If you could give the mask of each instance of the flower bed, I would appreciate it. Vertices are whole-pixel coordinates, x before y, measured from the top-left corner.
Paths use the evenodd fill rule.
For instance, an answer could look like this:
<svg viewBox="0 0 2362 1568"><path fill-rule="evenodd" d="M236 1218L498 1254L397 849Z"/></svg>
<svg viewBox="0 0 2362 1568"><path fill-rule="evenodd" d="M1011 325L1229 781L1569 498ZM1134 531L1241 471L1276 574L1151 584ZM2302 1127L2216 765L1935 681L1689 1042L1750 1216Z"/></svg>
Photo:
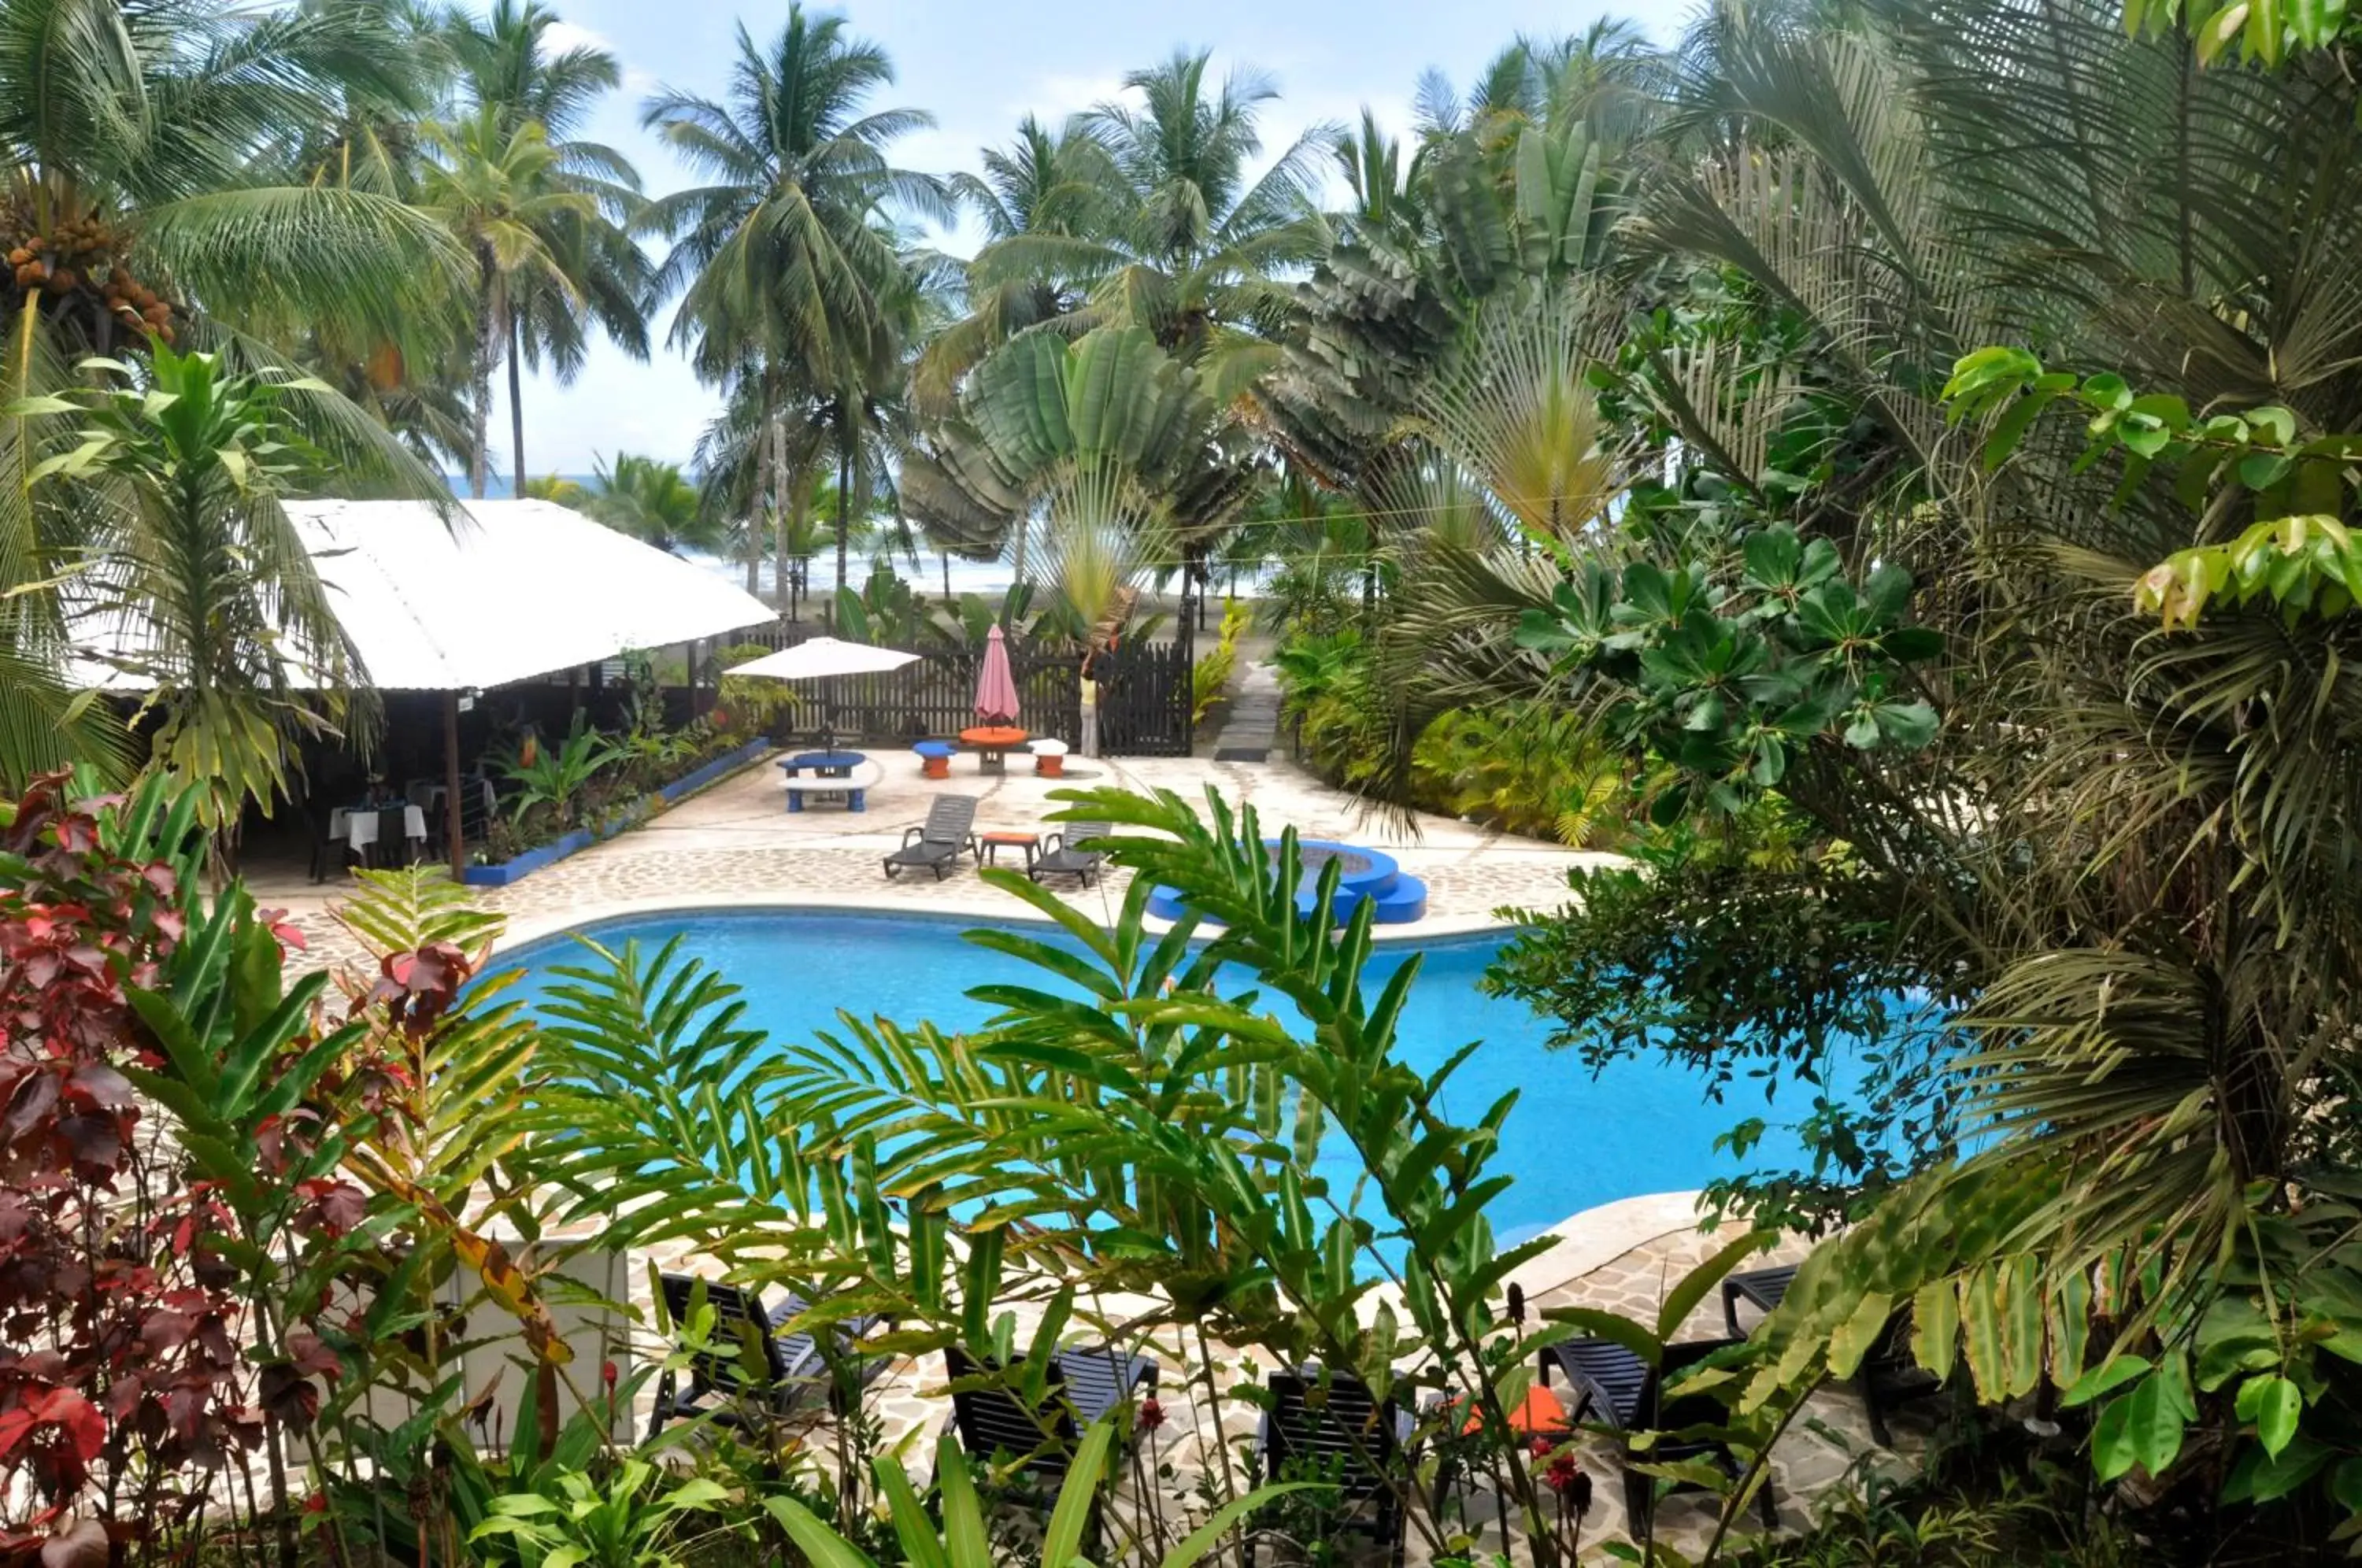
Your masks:
<svg viewBox="0 0 2362 1568"><path fill-rule="evenodd" d="M461 879L470 886L506 887L538 870L643 823L660 810L735 772L771 751L773 743L762 737L724 754L653 792L600 826L579 829L497 863L467 866Z"/></svg>

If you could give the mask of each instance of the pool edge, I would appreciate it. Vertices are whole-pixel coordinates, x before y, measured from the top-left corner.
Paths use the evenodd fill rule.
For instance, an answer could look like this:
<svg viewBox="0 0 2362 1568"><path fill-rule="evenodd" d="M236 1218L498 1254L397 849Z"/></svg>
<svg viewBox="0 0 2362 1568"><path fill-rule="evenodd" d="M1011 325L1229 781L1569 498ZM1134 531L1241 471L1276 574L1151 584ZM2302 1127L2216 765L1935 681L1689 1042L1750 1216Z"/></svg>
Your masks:
<svg viewBox="0 0 2362 1568"><path fill-rule="evenodd" d="M497 945L503 953L596 924L654 915L770 911L805 914L891 915L944 923L1023 924L1051 929L1056 922L1010 896L995 906L975 899L952 900L940 906L916 907L905 897L838 893L813 899L786 898L776 892L737 896L701 891L694 893L656 894L582 904L565 911L509 919ZM1513 931L1517 927L1488 915L1435 916L1412 924L1374 929L1373 942L1382 947ZM1151 916L1146 928L1157 934L1170 929L1170 922Z"/></svg>

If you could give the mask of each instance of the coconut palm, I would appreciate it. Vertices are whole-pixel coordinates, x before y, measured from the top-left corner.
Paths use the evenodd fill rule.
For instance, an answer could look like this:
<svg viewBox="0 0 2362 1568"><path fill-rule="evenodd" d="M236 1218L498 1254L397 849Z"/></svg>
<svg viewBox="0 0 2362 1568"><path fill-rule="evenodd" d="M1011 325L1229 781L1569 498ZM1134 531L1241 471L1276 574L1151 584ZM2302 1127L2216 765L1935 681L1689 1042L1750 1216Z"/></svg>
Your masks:
<svg viewBox="0 0 2362 1568"><path fill-rule="evenodd" d="M475 498L485 496L489 474L488 432L492 373L510 346L512 315L523 293L539 287L579 301L581 296L566 261L568 243L601 216L595 198L563 179L558 156L538 121L526 120L507 130L498 109L487 104L457 122L428 127L436 156L422 180L422 204L467 247L473 265L474 343L470 361L469 489Z"/></svg>
<svg viewBox="0 0 2362 1568"><path fill-rule="evenodd" d="M698 487L683 476L678 465L621 452L610 467L593 460L599 486L587 501L586 509L597 521L674 555L712 550L724 544L723 531L702 505Z"/></svg>
<svg viewBox="0 0 2362 1568"><path fill-rule="evenodd" d="M497 0L484 19L455 15L446 27L446 41L460 75L463 99L470 106L492 111L504 133L537 123L551 144L553 182L593 198L596 211L552 214L548 246L569 287L557 287L543 271L528 271L514 279L508 311L507 369L514 481L521 491L526 469L522 399L522 370L547 366L561 384L571 384L587 361L590 326L595 325L611 342L639 359L648 356L646 308L654 271L629 231L641 204L639 176L627 159L611 148L576 137L578 127L600 98L621 83L621 71L612 54L585 43L553 50L546 37L558 17L533 0Z"/></svg>
<svg viewBox="0 0 2362 1568"><path fill-rule="evenodd" d="M396 32L373 6L259 11L222 0L173 0L131 7L64 0L9 0L0 10L0 238L10 259L0 291L13 346L5 392L11 403L70 385L74 363L92 350L144 355L150 332L168 342L194 335L250 363L310 324L339 323L362 338L386 337L435 310L462 260L446 235L392 192L315 178L289 152L359 105L412 103L415 87ZM67 500L51 488L36 498L28 475L66 434L61 424L9 417L0 428L0 783L75 756L101 762L122 752L105 743L105 710L68 704L63 607L51 587L69 552L127 531L115 488ZM439 490L436 478L348 399L301 393L285 406L338 460L377 483L423 495Z"/></svg>
<svg viewBox="0 0 2362 1568"><path fill-rule="evenodd" d="M1103 151L1084 128L1073 123L1054 133L1030 114L1018 124L1016 138L1008 148L988 148L981 152L982 175L963 171L952 176L952 192L982 222L990 247L1027 237L1085 238L1097 231L1108 170ZM978 359L1010 337L1036 326L1071 320L1087 302L1087 276L1046 274L995 277L990 265L966 269L967 313L932 335L916 368L915 390L922 410L933 416L950 412L959 383Z"/></svg>
<svg viewBox="0 0 2362 1568"><path fill-rule="evenodd" d="M1419 83L1416 106L1420 134L1430 144L1473 132L1496 148L1504 148L1525 125L1561 129L1571 123L1583 123L1592 134L1623 144L1645 132L1671 83L1671 61L1639 25L1626 18L1601 17L1581 33L1550 37L1521 36L1495 57L1465 93L1457 92L1441 73L1429 72Z"/></svg>
<svg viewBox="0 0 2362 1568"><path fill-rule="evenodd" d="M894 78L885 51L848 33L843 17L810 15L797 3L767 48L740 28L729 95L723 102L669 90L646 104L642 118L706 182L651 203L645 225L674 241L657 278L660 293L680 294L669 337L710 381L752 380L760 425L767 426L794 403L812 406L835 434L841 492L850 492L869 409L900 380L911 292L900 242L884 215L900 207L947 222L954 207L943 181L892 166L886 153L892 141L933 121L918 109L866 110L867 100ZM756 445L760 493L774 494L773 444ZM849 520L839 508L840 578Z"/></svg>
<svg viewBox="0 0 2362 1568"><path fill-rule="evenodd" d="M971 271L970 290L985 294L1014 285L1088 290L1088 300L1069 312L1077 329L1104 323L1145 326L1166 349L1191 362L1211 352L1233 351L1277 330L1287 304L1286 274L1319 256L1329 236L1314 200L1322 150L1334 133L1324 126L1309 129L1253 179L1249 171L1261 152L1260 109L1278 94L1261 74L1240 72L1216 85L1209 81L1209 53L1181 53L1125 76L1126 98L1099 105L1075 124L1087 144L1061 153L1090 196L1075 202L1083 221L999 238L980 251Z"/></svg>

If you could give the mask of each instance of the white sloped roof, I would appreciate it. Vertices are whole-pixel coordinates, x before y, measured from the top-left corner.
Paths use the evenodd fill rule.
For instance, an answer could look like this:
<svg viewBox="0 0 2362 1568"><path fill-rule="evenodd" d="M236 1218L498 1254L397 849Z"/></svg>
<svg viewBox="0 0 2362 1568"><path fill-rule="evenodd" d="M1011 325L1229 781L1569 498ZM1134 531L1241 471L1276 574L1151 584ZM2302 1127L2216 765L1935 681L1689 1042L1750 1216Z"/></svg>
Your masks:
<svg viewBox="0 0 2362 1568"><path fill-rule="evenodd" d="M627 649L660 647L769 622L777 613L717 574L626 536L554 502L527 499L466 502L449 523L427 503L396 501L289 502L285 509L306 542L336 613L366 667L366 685L383 690L488 688L607 658Z"/></svg>

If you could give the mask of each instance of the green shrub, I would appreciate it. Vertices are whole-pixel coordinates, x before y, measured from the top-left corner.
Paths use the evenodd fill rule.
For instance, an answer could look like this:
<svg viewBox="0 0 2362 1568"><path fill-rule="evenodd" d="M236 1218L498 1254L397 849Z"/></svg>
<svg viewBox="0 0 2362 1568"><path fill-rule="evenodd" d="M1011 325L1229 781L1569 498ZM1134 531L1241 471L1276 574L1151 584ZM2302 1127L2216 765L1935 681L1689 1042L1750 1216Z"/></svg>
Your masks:
<svg viewBox="0 0 2362 1568"><path fill-rule="evenodd" d="M1250 621L1250 613L1242 602L1233 599L1227 603L1216 646L1195 663L1192 672L1192 723L1200 722L1224 694L1235 664L1238 639Z"/></svg>

